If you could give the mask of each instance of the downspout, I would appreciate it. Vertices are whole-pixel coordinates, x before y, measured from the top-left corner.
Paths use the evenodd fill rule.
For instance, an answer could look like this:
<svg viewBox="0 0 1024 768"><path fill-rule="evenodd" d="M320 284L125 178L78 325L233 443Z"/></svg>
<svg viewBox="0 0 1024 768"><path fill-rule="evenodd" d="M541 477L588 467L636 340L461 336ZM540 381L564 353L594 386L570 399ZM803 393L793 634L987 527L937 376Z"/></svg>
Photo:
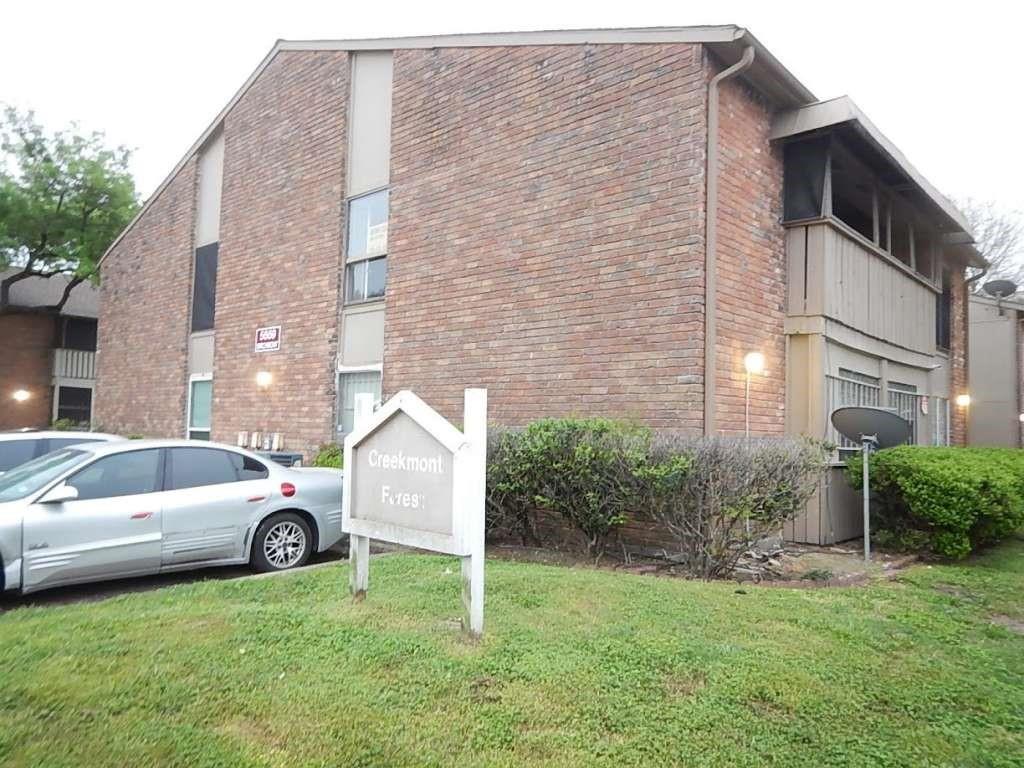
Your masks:
<svg viewBox="0 0 1024 768"><path fill-rule="evenodd" d="M745 71L753 62L755 55L754 47L748 44L738 62L713 77L708 86L706 203L705 210L706 224L704 305L705 309L704 368L704 436L712 436L715 432L715 407L716 393L715 356L717 341L717 304L716 300L717 278L717 238L719 123L718 116L720 83Z"/></svg>

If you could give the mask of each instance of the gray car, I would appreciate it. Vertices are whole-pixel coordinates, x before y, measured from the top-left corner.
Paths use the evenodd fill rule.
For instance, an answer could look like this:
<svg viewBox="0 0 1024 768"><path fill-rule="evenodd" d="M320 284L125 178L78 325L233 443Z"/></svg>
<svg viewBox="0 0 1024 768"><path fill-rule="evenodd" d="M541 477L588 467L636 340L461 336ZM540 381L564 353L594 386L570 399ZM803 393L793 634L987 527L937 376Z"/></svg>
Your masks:
<svg viewBox="0 0 1024 768"><path fill-rule="evenodd" d="M209 566L248 563L258 571L284 570L304 564L312 553L325 550L341 538L342 472L333 469L285 468L242 449L219 444L180 440L143 440L80 444L48 453L0 476L0 589L31 592L55 586Z"/></svg>

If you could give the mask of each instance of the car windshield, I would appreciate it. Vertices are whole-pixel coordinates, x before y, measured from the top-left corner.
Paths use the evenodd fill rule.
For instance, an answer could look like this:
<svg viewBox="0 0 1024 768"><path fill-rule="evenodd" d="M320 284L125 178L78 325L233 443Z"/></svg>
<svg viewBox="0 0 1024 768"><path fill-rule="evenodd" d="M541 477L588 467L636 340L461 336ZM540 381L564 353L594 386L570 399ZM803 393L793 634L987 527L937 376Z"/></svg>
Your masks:
<svg viewBox="0 0 1024 768"><path fill-rule="evenodd" d="M67 449L52 452L23 464L0 476L0 503L21 499L37 491L68 470L88 459L92 455L86 451Z"/></svg>

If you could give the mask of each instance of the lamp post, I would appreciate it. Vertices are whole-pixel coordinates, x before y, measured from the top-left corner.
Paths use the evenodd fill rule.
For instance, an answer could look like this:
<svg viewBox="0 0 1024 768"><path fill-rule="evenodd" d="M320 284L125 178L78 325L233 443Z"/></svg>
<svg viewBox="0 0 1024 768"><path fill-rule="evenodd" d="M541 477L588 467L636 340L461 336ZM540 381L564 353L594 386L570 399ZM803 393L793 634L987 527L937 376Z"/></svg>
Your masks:
<svg viewBox="0 0 1024 768"><path fill-rule="evenodd" d="M750 432L750 417L749 413L750 399L750 383L752 374L760 374L764 372L765 360L764 354L760 352L754 351L746 354L744 358L745 380L745 437L749 438Z"/></svg>

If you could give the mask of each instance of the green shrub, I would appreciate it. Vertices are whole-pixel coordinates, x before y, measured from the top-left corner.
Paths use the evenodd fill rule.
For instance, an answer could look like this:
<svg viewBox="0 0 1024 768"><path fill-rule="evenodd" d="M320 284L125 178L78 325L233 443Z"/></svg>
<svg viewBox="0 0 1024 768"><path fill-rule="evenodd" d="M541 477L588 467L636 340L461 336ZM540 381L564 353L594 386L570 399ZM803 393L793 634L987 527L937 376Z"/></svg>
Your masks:
<svg viewBox="0 0 1024 768"><path fill-rule="evenodd" d="M89 422L87 421L79 422L69 418L61 418L53 421L51 427L53 430L62 431L74 431L89 430Z"/></svg>
<svg viewBox="0 0 1024 768"><path fill-rule="evenodd" d="M875 452L870 459L871 484L874 500L871 526L879 532L878 543L927 551L954 559L962 558L978 547L992 543L1024 528L1024 451L1014 449L902 446ZM849 462L847 473L852 485L859 490L862 478L862 461Z"/></svg>
<svg viewBox="0 0 1024 768"><path fill-rule="evenodd" d="M597 558L603 554L610 534L626 522L628 513L636 508L640 484L635 470L645 459L651 436L649 430L602 418L542 419L519 431L500 431L492 434L489 444L488 481L488 527L492 532L499 529L521 536L525 543L539 544L535 514L538 507L556 513L583 535L588 554Z"/></svg>
<svg viewBox="0 0 1024 768"><path fill-rule="evenodd" d="M610 537L631 515L643 512L665 523L686 566L695 575L707 578L728 574L755 535L778 530L785 521L800 513L825 466L827 453L820 444L793 439L694 438L653 434L650 430L606 419L544 419L519 430L490 430L488 452L487 503L487 533L517 536L527 545L542 545L537 522L537 509L553 511L582 534L590 555L600 557Z"/></svg>
<svg viewBox="0 0 1024 768"><path fill-rule="evenodd" d="M321 445L313 461L313 467L343 468L343 447L335 443Z"/></svg>
<svg viewBox="0 0 1024 768"><path fill-rule="evenodd" d="M730 437L694 438L660 434L652 443L647 459L637 472L645 483L647 507L666 527L674 539L682 563L691 574L703 578L716 578L728 575L755 538L778 532L784 523L802 512L825 468L828 451L821 443L804 439L778 438L751 439Z"/></svg>

